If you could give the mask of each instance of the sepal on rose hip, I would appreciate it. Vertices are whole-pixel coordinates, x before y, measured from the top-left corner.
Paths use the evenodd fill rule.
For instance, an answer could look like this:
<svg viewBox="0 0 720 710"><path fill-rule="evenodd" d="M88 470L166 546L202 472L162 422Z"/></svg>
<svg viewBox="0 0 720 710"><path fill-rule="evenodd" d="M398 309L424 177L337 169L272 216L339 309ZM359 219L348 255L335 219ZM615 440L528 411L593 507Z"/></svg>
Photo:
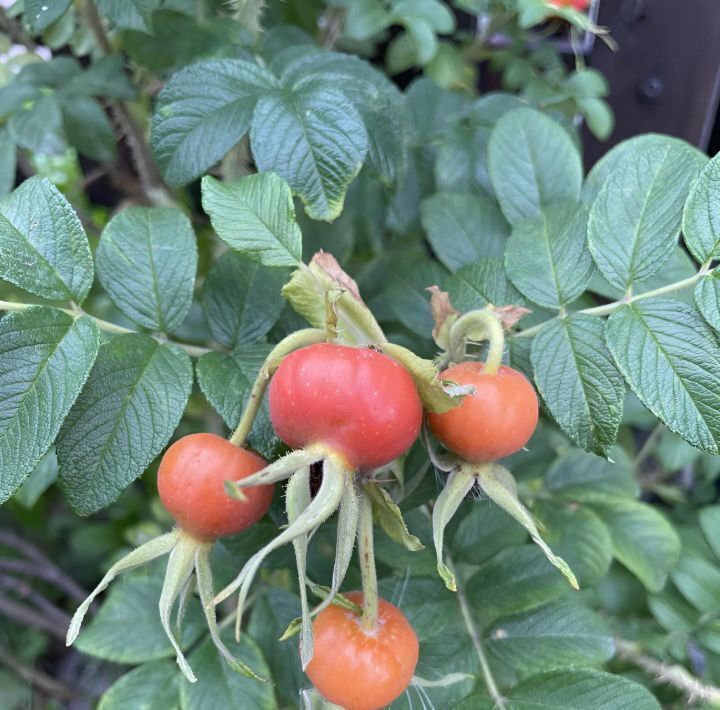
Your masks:
<svg viewBox="0 0 720 710"><path fill-rule="evenodd" d="M533 516L519 499L516 484L513 476L506 468L494 462L477 464L465 462L451 472L443 489L436 501L433 511L432 523L434 544L436 552L438 573L451 591L457 591L456 583L452 570L443 562L444 531L456 512L460 504L474 487L510 515L528 531L532 539L541 549L550 563L562 573L574 589L579 589L577 579L566 561L553 553L541 536Z"/></svg>

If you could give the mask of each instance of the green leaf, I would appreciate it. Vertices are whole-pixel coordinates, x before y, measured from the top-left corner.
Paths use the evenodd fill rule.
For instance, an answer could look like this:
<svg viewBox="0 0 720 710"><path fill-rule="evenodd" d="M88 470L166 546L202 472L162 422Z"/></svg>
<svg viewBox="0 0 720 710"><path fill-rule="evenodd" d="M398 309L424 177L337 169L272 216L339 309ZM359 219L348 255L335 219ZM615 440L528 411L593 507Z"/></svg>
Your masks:
<svg viewBox="0 0 720 710"><path fill-rule="evenodd" d="M636 575L649 591L659 591L665 583L668 574L678 562L680 554L680 541L672 525L656 510L647 504L623 498L619 498L603 503L593 503L592 508L608 527L613 543L613 551L616 558L632 572Z"/></svg>
<svg viewBox="0 0 720 710"><path fill-rule="evenodd" d="M714 328L716 331L720 331L720 268L716 268L706 276L700 279L694 291L694 299L696 306L710 326Z"/></svg>
<svg viewBox="0 0 720 710"><path fill-rule="evenodd" d="M645 279L657 272L667 262L676 246L680 230L683 207L689 188L699 171L690 146L672 140L652 145L641 144L634 150L625 152L621 163L609 174L592 205L588 223L588 245L599 270L612 285L624 290L632 283Z"/></svg>
<svg viewBox="0 0 720 710"><path fill-rule="evenodd" d="M493 194L487 167L487 145L490 134L490 127L457 125L448 130L439 138L434 169L434 175L437 188L440 192L482 193Z"/></svg>
<svg viewBox="0 0 720 710"><path fill-rule="evenodd" d="M469 580L466 586L466 592L478 618L484 625L493 621L500 616L528 610L558 598L570 589L565 579L550 565L542 551L534 545L523 545L507 548L477 568L475 573Z"/></svg>
<svg viewBox="0 0 720 710"><path fill-rule="evenodd" d="M116 158L116 143L112 125L106 114L94 99L77 93L58 92L57 97L60 103L65 134L69 143L83 155L98 161L109 161Z"/></svg>
<svg viewBox="0 0 720 710"><path fill-rule="evenodd" d="M175 663L167 660L149 662L135 668L121 676L102 696L97 706L98 710L126 710L130 708L163 708L163 710L179 710L179 673Z"/></svg>
<svg viewBox="0 0 720 710"><path fill-rule="evenodd" d="M615 126L615 116L608 102L599 98L579 98L577 101L579 111L585 118L588 128L598 140L606 140L612 133Z"/></svg>
<svg viewBox="0 0 720 710"><path fill-rule="evenodd" d="M669 299L650 299L621 307L610 318L606 327L607 344L615 360L633 391L643 403L674 432L696 447L713 454L720 452L720 412L716 404L720 395L720 345L715 334L694 309L681 302Z"/></svg>
<svg viewBox="0 0 720 710"><path fill-rule="evenodd" d="M182 323L190 309L197 266L197 250L194 233L189 220L180 210L172 208L129 207L113 217L102 232L96 255L98 277L116 305L131 319L148 329L170 332Z"/></svg>
<svg viewBox="0 0 720 710"><path fill-rule="evenodd" d="M543 327L532 341L531 359L535 382L550 412L561 428L578 446L604 457L615 442L622 414L626 388L604 340L604 323L601 318L580 314L575 314L567 318L555 320Z"/></svg>
<svg viewBox="0 0 720 710"><path fill-rule="evenodd" d="M363 487L372 501L373 515L376 521L389 537L397 543L412 551L422 550L424 547L418 538L409 532L400 510L385 489L373 482Z"/></svg>
<svg viewBox="0 0 720 710"><path fill-rule="evenodd" d="M496 505L487 500L483 501L465 503L465 515L456 514L461 519L454 533L446 531L451 538L448 543L454 559L476 565L484 562L506 548L526 542L527 533L510 515Z"/></svg>
<svg viewBox="0 0 720 710"><path fill-rule="evenodd" d="M458 270L448 281L447 287L453 306L463 313L478 309L490 303L497 305L519 305L525 303L525 299L509 280L507 276L501 259L489 258L483 258Z"/></svg>
<svg viewBox="0 0 720 710"><path fill-rule="evenodd" d="M85 388L72 409L61 431L57 445L61 484L72 507L79 513L85 515L95 512L112 503L129 484L138 477L166 445L184 412L192 384L192 367L189 357L176 346L160 344L148 336L130 334L116 337L101 346L96 363Z"/></svg>
<svg viewBox="0 0 720 710"><path fill-rule="evenodd" d="M310 218L331 221L341 213L348 186L359 172L368 150L368 137L361 117L355 107L340 91L327 89L320 80L313 81L309 79L295 88L264 96L258 103L252 122L251 137L253 154L259 171L274 171L286 180L293 192L301 198Z"/></svg>
<svg viewBox="0 0 720 710"><path fill-rule="evenodd" d="M209 328L215 340L227 347L232 348L257 341L265 336L279 318L284 306L281 289L288 275L283 269L265 267L236 253L230 252L223 255L213 266L203 284L202 303Z"/></svg>
<svg viewBox="0 0 720 710"><path fill-rule="evenodd" d="M410 119L404 97L387 77L367 62L356 57L333 52L317 52L291 63L283 73L282 84L300 87L306 83L311 83L315 90L323 89L333 91L340 90L354 106L360 115L367 131L368 143L368 166L387 185L391 185L403 176L406 167L408 135L406 126Z"/></svg>
<svg viewBox="0 0 720 710"><path fill-rule="evenodd" d="M153 29L152 24L152 13L161 7L163 0L96 0L97 7L104 16L120 30L133 29L151 33Z"/></svg>
<svg viewBox="0 0 720 710"><path fill-rule="evenodd" d="M213 226L219 237L235 250L267 266L296 266L300 260L302 236L296 221L292 196L287 183L273 172L244 177L236 182L223 183L209 176L202 180L202 197L203 209L209 214Z"/></svg>
<svg viewBox="0 0 720 710"><path fill-rule="evenodd" d="M699 523L706 540L712 549L716 557L720 558L720 505L714 505L703 508L698 514Z"/></svg>
<svg viewBox="0 0 720 710"><path fill-rule="evenodd" d="M76 320L59 311L42 307L35 307L24 311L10 314L0 320L0 400L3 414L0 423L0 504L8 499L31 472L52 444L62 423L86 381L98 351L99 333L93 321L86 316Z"/></svg>
<svg viewBox="0 0 720 710"><path fill-rule="evenodd" d="M166 180L172 186L181 186L200 176L221 159L237 144L250 128L253 113L259 97L278 88L277 80L265 69L253 63L237 59L216 59L201 62L188 66L172 76L158 97L157 107L152 122L151 142L154 154ZM278 141L278 135L271 140Z"/></svg>
<svg viewBox="0 0 720 710"><path fill-rule="evenodd" d="M39 34L65 14L71 4L72 0L54 0L52 3L47 0L24 0L24 13L23 17L28 28L32 34Z"/></svg>
<svg viewBox="0 0 720 710"><path fill-rule="evenodd" d="M617 463L576 449L571 450L557 458L544 477L544 487L558 498L573 502L587 502L613 500L617 497L634 498L639 492L638 485L634 479L631 464L620 459ZM616 453L621 453L618 449L611 451L611 456L616 457Z"/></svg>
<svg viewBox="0 0 720 710"><path fill-rule="evenodd" d="M243 410L247 403L252 386L265 359L271 350L270 346L258 344L243 347L232 354L216 353L209 353L201 357L197 365L197 375L199 384L208 401L223 418L229 428L234 429L239 422ZM269 419L269 413L265 401L254 424L249 444L265 457L270 458L275 447L276 441Z"/></svg>
<svg viewBox="0 0 720 710"><path fill-rule="evenodd" d="M490 178L502 210L509 222L514 225L527 219L540 216L542 207L560 200L579 201L582 179L582 166L579 152L565 129L547 115L531 109L519 109L505 114L497 123L491 135L488 146L488 163Z"/></svg>
<svg viewBox="0 0 720 710"><path fill-rule="evenodd" d="M63 131L61 110L58 102L53 95L43 95L26 108L20 110L12 115L8 123L8 127L13 140L21 147L38 154L45 155L53 155L64 152L66 146Z"/></svg>
<svg viewBox="0 0 720 710"><path fill-rule="evenodd" d="M409 107L413 115L417 133L415 144L419 146L425 146L441 137L455 120L457 116L470 107L471 102L468 96L462 93L443 89L425 76L412 82L406 92Z"/></svg>
<svg viewBox="0 0 720 710"><path fill-rule="evenodd" d="M149 577L138 574L131 577L116 581L101 608L90 624L81 631L76 642L76 648L87 654L117 663L134 664L176 656L175 652L161 625L158 608L162 585L162 577ZM182 624L182 647L187 648L200 637L203 630L202 613L198 604L192 599Z"/></svg>
<svg viewBox="0 0 720 710"><path fill-rule="evenodd" d="M426 288L433 285L438 285L442 290L448 277L446 270L437 262L426 259L408 259L402 262L402 268L398 268L392 273L390 282L387 292L390 302L390 307L400 322L418 335L429 338L434 325L429 306L429 298Z"/></svg>
<svg viewBox="0 0 720 710"><path fill-rule="evenodd" d="M241 698L243 710L276 710L278 706L271 683L264 683L245 676L230 668L218 654L211 640L207 640L189 656L189 661L197 673L198 681L192 684L183 681L181 687L181 707L190 710L215 710L219 708L230 708L236 706ZM232 654L250 667L257 671L260 676L267 678L270 673L266 662L259 648L246 632L239 643L234 643L232 629L226 629L222 635L223 640Z"/></svg>
<svg viewBox="0 0 720 710"><path fill-rule="evenodd" d="M137 91L123 71L124 65L123 58L115 55L107 55L94 62L86 69L62 84L63 88L76 95L82 94L94 97L100 97L132 100L137 98Z"/></svg>
<svg viewBox="0 0 720 710"><path fill-rule="evenodd" d="M695 608L700 614L714 615L720 606L720 568L699 555L690 553L683 548L683 553L676 567L671 574L671 579L680 592Z"/></svg>
<svg viewBox="0 0 720 710"><path fill-rule="evenodd" d="M350 4L344 23L344 33L350 39L358 41L367 41L390 25L393 17L385 10L380 0L358 0Z"/></svg>
<svg viewBox="0 0 720 710"><path fill-rule="evenodd" d="M452 272L483 257L502 257L510 229L493 200L484 197L465 194L438 193L423 201L421 208L422 223L431 245L439 260Z"/></svg>
<svg viewBox="0 0 720 710"><path fill-rule="evenodd" d="M421 19L437 32L443 34L447 34L453 32L455 28L455 17L448 7L438 0L394 0L392 7L394 19L404 24L411 18Z"/></svg>
<svg viewBox="0 0 720 710"><path fill-rule="evenodd" d="M508 275L516 287L533 302L551 308L558 308L574 301L584 292L590 281L595 268L586 244L587 214L584 208L574 203L559 203L542 209L538 217L527 220L516 225L508 241L505 253L505 264Z"/></svg>
<svg viewBox="0 0 720 710"><path fill-rule="evenodd" d="M545 710L549 708L556 710L660 710L660 705L653 695L641 685L618 675L592 670L569 670L553 672L533 677L516 686L508 695L513 707L522 710Z"/></svg>
<svg viewBox="0 0 720 710"><path fill-rule="evenodd" d="M720 153L708 162L691 188L690 193L684 207L682 226L684 240L689 250L699 263L704 263L711 259L720 258L720 213L717 207L717 201L720 194Z"/></svg>
<svg viewBox="0 0 720 710"><path fill-rule="evenodd" d="M93 279L93 265L88 241L79 218L61 192L46 178L30 177L0 204L0 276L24 289L50 300L82 302L90 289Z"/></svg>
<svg viewBox="0 0 720 710"><path fill-rule="evenodd" d="M16 175L16 167L17 147L11 136L6 126L0 127L0 199L6 196L14 187Z"/></svg>
<svg viewBox="0 0 720 710"><path fill-rule="evenodd" d="M573 601L564 600L500 620L488 633L485 642L491 664L512 669L520 681L540 672L580 666L598 665L607 661L614 655L614 642L609 628L593 611Z"/></svg>
<svg viewBox="0 0 720 710"><path fill-rule="evenodd" d="M646 151L658 150L668 145L673 145L674 149L689 151L691 161L699 172L708 162L707 156L699 150L680 139L665 135L649 133L627 139L619 143L604 155L591 169L584 184L582 197L585 204L590 206L611 174L621 168L626 157Z"/></svg>
<svg viewBox="0 0 720 710"><path fill-rule="evenodd" d="M533 512L541 527L544 537L552 548L566 560L576 574L581 587L597 583L607 573L612 561L612 543L607 527L588 507L568 504L543 501L533 506Z"/></svg>
<svg viewBox="0 0 720 710"><path fill-rule="evenodd" d="M54 483L57 478L58 472L58 465L55 450L51 449L40 461L13 496L14 500L27 509L31 509L37 502L42 494Z"/></svg>

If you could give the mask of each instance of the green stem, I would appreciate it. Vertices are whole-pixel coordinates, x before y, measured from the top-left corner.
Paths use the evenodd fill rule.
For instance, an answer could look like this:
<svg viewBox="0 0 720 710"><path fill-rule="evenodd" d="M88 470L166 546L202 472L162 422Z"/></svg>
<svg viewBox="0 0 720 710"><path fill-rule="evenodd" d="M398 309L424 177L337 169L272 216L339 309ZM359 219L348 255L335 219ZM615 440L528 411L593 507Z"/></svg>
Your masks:
<svg viewBox="0 0 720 710"><path fill-rule="evenodd" d="M451 362L462 362L465 358L465 348L467 339L477 340L483 339L488 341L488 351L483 370L488 374L496 374L501 365L504 348L504 335L502 323L492 312L484 309L470 312L462 316L452 325L450 333L449 353ZM484 330L480 339L476 332L480 327Z"/></svg>
<svg viewBox="0 0 720 710"><path fill-rule="evenodd" d="M358 491L359 501L358 532L358 552L360 561L363 597L363 607L361 622L364 627L371 631L376 628L378 619L378 608L379 600L374 551L372 502L364 490Z"/></svg>
<svg viewBox="0 0 720 710"><path fill-rule="evenodd" d="M253 424L262 402L264 393L270 378L286 356L298 349L314 344L325 341L327 337L326 331L319 329L309 328L292 333L275 346L266 359L252 387L248 401L237 427L230 438L230 442L242 447L250 433Z"/></svg>
<svg viewBox="0 0 720 710"><path fill-rule="evenodd" d="M446 553L445 562L452 573L457 582L457 597L466 628L470 636L478 658L486 687L498 710L506 710L505 701L498 688L487 659L479 631L473 618L471 609L465 593L463 585L460 580L450 555Z"/></svg>
<svg viewBox="0 0 720 710"><path fill-rule="evenodd" d="M92 319L100 330L113 334L136 334L136 331L93 316L79 309L62 308L57 306L46 306L63 312L76 319L82 316L86 316ZM154 339L162 343L169 342L185 351L189 355L195 357L199 357L214 350L210 349L169 340L165 336L152 335ZM0 300L0 311L15 312L38 306L40 304L17 303L4 301Z"/></svg>
<svg viewBox="0 0 720 710"><path fill-rule="evenodd" d="M677 282L642 293L624 297L616 301L604 305L583 309L576 312L583 314L601 316L611 314L621 306L641 300L663 295L684 289L695 284L701 279L709 274L711 270L710 267L712 260L708 260L700 269L697 273L692 276ZM532 337L543 327L548 323L556 319L554 318L514 334L514 337Z"/></svg>

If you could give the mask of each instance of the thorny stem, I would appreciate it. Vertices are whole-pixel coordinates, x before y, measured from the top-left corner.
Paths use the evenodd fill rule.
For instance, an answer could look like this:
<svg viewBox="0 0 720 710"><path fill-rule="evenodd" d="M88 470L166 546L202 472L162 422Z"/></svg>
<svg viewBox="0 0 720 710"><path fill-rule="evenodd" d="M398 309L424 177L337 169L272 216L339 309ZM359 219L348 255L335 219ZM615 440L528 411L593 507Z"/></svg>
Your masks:
<svg viewBox="0 0 720 710"><path fill-rule="evenodd" d="M364 490L360 489L358 493L359 499L358 532L358 553L360 562L363 597L363 607L361 622L365 629L372 631L376 628L378 620L378 606L379 602L377 576L375 564L373 530L373 523L372 504L370 498Z"/></svg>
<svg viewBox="0 0 720 710"><path fill-rule="evenodd" d="M580 310L576 313L601 316L611 314L621 306L641 300L671 293L691 286L710 273L712 260L708 260L705 264L703 264L699 271L692 276L677 282L642 293L623 297L623 298L605 305L597 306ZM551 320L548 320L532 327L515 333L513 337L532 337Z"/></svg>
<svg viewBox="0 0 720 710"><path fill-rule="evenodd" d="M658 681L674 687L680 690L688 697L691 702L698 699L720 705L720 688L705 684L691 674L682 665L668 665L640 652L637 644L616 637L616 646L619 657L631 663L644 671Z"/></svg>
<svg viewBox="0 0 720 710"><path fill-rule="evenodd" d="M237 427L230 438L230 442L238 446L243 446L252 428L253 423L261 405L264 393L269 379L287 355L303 347L325 341L326 337L326 331L320 329L308 328L293 333L278 343L268 356L260 370L251 390L248 401Z"/></svg>
<svg viewBox="0 0 720 710"><path fill-rule="evenodd" d="M470 606L464 591L464 586L458 575L451 557L447 552L445 558L445 563L452 573L457 583L457 596L464 622L470 636L478 658L487 689L495 704L499 710L506 710L505 701L498 688L487 659L479 631L473 618Z"/></svg>
<svg viewBox="0 0 720 710"><path fill-rule="evenodd" d="M86 316L92 319L100 330L113 334L132 334L138 332L91 315L79 309L62 308L57 306L47 306L61 311L71 316L76 319L82 316ZM151 335L156 341L163 343L170 343L182 349L189 355L193 357L199 357L214 350L209 348L191 345L174 341L159 335ZM21 303L9 302L0 300L0 311L20 311L37 306L38 304Z"/></svg>
<svg viewBox="0 0 720 710"><path fill-rule="evenodd" d="M451 362L462 362L465 358L465 342L472 332L473 340L477 339L477 334L473 332L479 328L483 328L482 338L488 340L488 352L483 370L488 374L496 374L501 365L504 348L504 334L502 324L498 318L488 310L476 310L461 316L452 326L450 333L449 351Z"/></svg>

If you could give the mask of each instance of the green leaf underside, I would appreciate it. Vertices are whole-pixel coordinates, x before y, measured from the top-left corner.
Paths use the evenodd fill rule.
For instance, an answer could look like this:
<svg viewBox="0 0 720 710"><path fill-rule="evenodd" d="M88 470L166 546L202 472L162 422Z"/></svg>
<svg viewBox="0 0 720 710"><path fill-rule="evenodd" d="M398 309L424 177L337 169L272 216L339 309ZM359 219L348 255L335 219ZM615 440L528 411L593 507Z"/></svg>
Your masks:
<svg viewBox="0 0 720 710"><path fill-rule="evenodd" d="M0 276L24 289L49 300L82 302L89 290L93 280L93 265L88 241L79 219L61 192L45 178L33 177L27 180L0 204Z"/></svg>
<svg viewBox="0 0 720 710"><path fill-rule="evenodd" d="M495 258L483 258L456 271L448 281L447 287L453 306L462 313L468 312L482 307L490 303L495 305L524 304L525 299L508 278L502 260Z"/></svg>
<svg viewBox="0 0 720 710"><path fill-rule="evenodd" d="M259 171L273 171L286 180L293 192L301 198L310 218L331 221L342 212L346 189L362 167L368 148L368 138L362 119L353 104L340 91L328 90L307 80L300 88L273 93L260 99L254 113L250 134L253 154Z"/></svg>
<svg viewBox="0 0 720 710"><path fill-rule="evenodd" d="M158 105L152 121L152 148L164 176L170 186L180 186L200 176L228 153L242 138L250 128L253 112L260 96L278 87L277 81L268 71L253 63L237 59L216 59L196 63L183 69L172 77L158 97Z"/></svg>
<svg viewBox="0 0 720 710"><path fill-rule="evenodd" d="M540 672L575 666L588 666L604 663L614 655L614 643L609 627L593 612L575 601L561 600L514 616L499 620L488 633L487 647L491 664L512 668L520 680Z"/></svg>
<svg viewBox="0 0 720 710"><path fill-rule="evenodd" d="M522 710L609 710L660 710L660 706L654 696L640 684L631 681L621 676L594 670L570 670L549 673L531 678L517 686L510 692L509 697L513 707Z"/></svg>
<svg viewBox="0 0 720 710"><path fill-rule="evenodd" d="M700 280L695 289L694 294L694 301L697 307L709 325L720 333L720 269L716 269Z"/></svg>
<svg viewBox="0 0 720 710"><path fill-rule="evenodd" d="M549 323L534 337L531 352L531 360L536 384L550 412L565 433L579 446L598 455L606 455L616 439L624 404L625 384L604 341L604 322L596 317L578 314Z"/></svg>
<svg viewBox="0 0 720 710"><path fill-rule="evenodd" d="M296 266L301 258L301 233L296 221L291 192L286 182L273 172L244 177L232 183L223 183L209 176L202 180L202 195L203 207L210 217L213 227L221 239L238 252L267 266Z"/></svg>
<svg viewBox="0 0 720 710"><path fill-rule="evenodd" d="M584 292L589 283L595 268L586 243L587 215L583 207L572 203L559 203L542 209L540 216L519 223L512 232L505 253L505 264L508 275L516 287L531 301L550 308L558 308L572 302Z"/></svg>
<svg viewBox="0 0 720 710"><path fill-rule="evenodd" d="M609 319L606 328L608 346L618 366L638 398L674 432L696 447L714 455L720 450L720 410L714 405L720 395L720 347L716 335L693 308L681 302L669 299L650 299L621 307Z"/></svg>
<svg viewBox="0 0 720 710"><path fill-rule="evenodd" d="M680 554L680 542L674 528L659 512L649 505L637 501L624 499L616 499L603 503L593 503L592 508L607 525L612 539L614 556L637 576L649 591L659 591L663 586L669 573L677 564Z"/></svg>
<svg viewBox="0 0 720 710"><path fill-rule="evenodd" d="M254 342L265 336L279 318L284 305L280 290L287 278L287 272L283 269L265 267L234 252L230 252L223 255L212 267L203 284L202 303L208 325L215 340L229 348Z"/></svg>
<svg viewBox="0 0 720 710"><path fill-rule="evenodd" d="M86 387L68 416L59 436L57 450L60 467L60 480L69 502L77 512L88 515L112 503L129 484L138 477L167 444L185 409L192 383L192 367L189 357L176 347L160 344L147 336L132 334L116 337L102 346Z"/></svg>
<svg viewBox="0 0 720 710"><path fill-rule="evenodd" d="M191 303L197 262L197 251L194 232L188 219L178 209L131 207L116 215L108 224L102 234L96 254L98 277L118 307L129 317L146 328L168 332L178 327L187 315Z"/></svg>
<svg viewBox="0 0 720 710"><path fill-rule="evenodd" d="M707 155L680 139L670 136L653 133L647 133L630 138L619 143L609 151L593 166L588 175L583 186L583 202L590 207L610 175L618 169L626 158L636 153L658 150L669 144L678 149L689 150L689 156L695 164L698 171L702 170L708 163Z"/></svg>
<svg viewBox="0 0 720 710"><path fill-rule="evenodd" d="M683 208L691 183L698 176L699 166L692 158L690 146L668 141L625 154L623 160L607 178L592 205L588 223L588 245L599 270L612 285L623 290L633 283L647 278L655 273L667 262L676 246L680 230Z"/></svg>
<svg viewBox="0 0 720 710"><path fill-rule="evenodd" d="M38 307L5 316L0 322L0 398L3 414L0 424L0 504L10 497L51 446L65 418L89 375L99 347L99 333L91 318L83 317L75 321L69 316L59 311L42 307Z"/></svg>
<svg viewBox="0 0 720 710"><path fill-rule="evenodd" d="M684 208L683 217L683 235L685 243L692 254L701 264L712 258L717 259L720 255L720 210L718 206L718 198L720 194L720 157L716 155L704 168L692 188Z"/></svg>
<svg viewBox="0 0 720 710"><path fill-rule="evenodd" d="M135 668L119 678L102 696L98 706L98 710L126 710L130 708L163 708L163 710L177 710L179 706L179 683L180 679L175 662L166 660L148 662Z"/></svg>
<svg viewBox="0 0 720 710"><path fill-rule="evenodd" d="M501 257L510 231L509 227L498 207L489 199L478 195L443 193L438 193L423 201L421 209L423 226L433 249L438 257L447 268L453 271L482 257Z"/></svg>
<svg viewBox="0 0 720 710"><path fill-rule="evenodd" d="M579 201L582 178L582 167L579 153L565 129L552 119L538 111L522 108L507 113L498 121L490 137L488 148L488 162L490 178L502 210L508 221L513 225L540 214L542 206L561 200Z"/></svg>
<svg viewBox="0 0 720 710"><path fill-rule="evenodd" d="M239 348L233 354L209 353L201 357L197 365L198 382L209 403L223 418L228 427L232 429L236 427L249 397L252 386L265 359L272 348L264 343ZM277 441L270 423L267 401L264 401L254 425L249 442L250 446L269 459L272 455Z"/></svg>

